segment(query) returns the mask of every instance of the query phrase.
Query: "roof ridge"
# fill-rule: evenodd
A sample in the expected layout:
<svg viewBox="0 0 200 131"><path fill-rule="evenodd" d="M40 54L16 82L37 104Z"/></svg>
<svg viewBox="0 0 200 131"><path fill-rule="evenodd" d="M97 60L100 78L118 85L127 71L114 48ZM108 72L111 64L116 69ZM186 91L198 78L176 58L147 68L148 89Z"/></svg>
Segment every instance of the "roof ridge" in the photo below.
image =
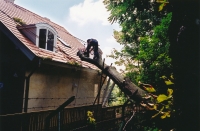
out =
<svg viewBox="0 0 200 131"><path fill-rule="evenodd" d="M69 33L64 27L50 20L49 18L41 16L23 7L11 2L8 2L13 5L17 8L28 13L32 14L33 16L43 20L45 19L45 20L49 21L59 27L63 29L61 30L63 30Z"/></svg>
<svg viewBox="0 0 200 131"><path fill-rule="evenodd" d="M46 22L41 22L44 23L49 23L47 24L51 23L54 25L51 25L55 27L54 28L58 29L63 32L66 33L75 38L82 43L85 42L83 43L87 43L85 41L81 39L76 37L66 30L65 27L62 26L52 21L46 17L43 17L29 10L14 3L10 2L9 3L13 5L17 8L21 10L31 14L30 18L31 17L35 17L41 20L42 21L46 20ZM39 23L41 23L40 21Z"/></svg>

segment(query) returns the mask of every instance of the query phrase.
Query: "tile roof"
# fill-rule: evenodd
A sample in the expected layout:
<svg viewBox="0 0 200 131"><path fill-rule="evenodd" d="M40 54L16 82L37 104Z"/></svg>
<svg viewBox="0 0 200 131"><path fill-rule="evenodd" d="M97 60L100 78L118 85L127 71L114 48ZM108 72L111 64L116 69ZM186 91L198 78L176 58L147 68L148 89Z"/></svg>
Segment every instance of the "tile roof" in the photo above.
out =
<svg viewBox="0 0 200 131"><path fill-rule="evenodd" d="M82 64L83 67L89 67L87 68L97 69L97 67L89 63L80 60L78 56L76 56L76 54L78 50L78 48L83 48L84 46L77 38L72 35L63 27L55 23L44 17L42 17L28 10L13 3L4 1L5 0L0 0L0 20L13 34L15 36L31 51L37 56L43 58L48 58L54 61L65 63L72 62L70 61L75 61ZM52 26L58 32L58 36L71 46L71 48L69 48L65 46L58 40L57 39L56 52L52 52L38 47L30 40L21 33L17 28L17 23L12 19L15 18L13 17L22 19L23 21L24 22L28 25L39 23L46 23Z"/></svg>

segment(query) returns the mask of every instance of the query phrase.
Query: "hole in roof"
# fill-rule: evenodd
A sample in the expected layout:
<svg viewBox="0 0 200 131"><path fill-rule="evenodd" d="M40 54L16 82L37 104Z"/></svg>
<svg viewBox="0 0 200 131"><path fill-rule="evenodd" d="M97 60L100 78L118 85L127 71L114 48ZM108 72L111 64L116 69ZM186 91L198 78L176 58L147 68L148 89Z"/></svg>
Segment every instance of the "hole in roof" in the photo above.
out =
<svg viewBox="0 0 200 131"><path fill-rule="evenodd" d="M72 47L59 37L57 37L57 38L61 43L67 47L71 48Z"/></svg>

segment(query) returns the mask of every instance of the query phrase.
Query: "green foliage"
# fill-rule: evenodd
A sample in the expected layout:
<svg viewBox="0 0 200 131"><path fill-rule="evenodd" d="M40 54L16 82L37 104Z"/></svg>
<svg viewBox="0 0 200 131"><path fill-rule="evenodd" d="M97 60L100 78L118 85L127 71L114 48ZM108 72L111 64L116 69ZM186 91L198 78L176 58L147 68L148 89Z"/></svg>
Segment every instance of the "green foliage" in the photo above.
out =
<svg viewBox="0 0 200 131"><path fill-rule="evenodd" d="M139 72L140 71L131 71L133 72L128 72L127 71L126 76L130 78L130 80L134 83L138 83L139 79L138 80ZM134 68L135 68L135 67L134 66Z"/></svg>
<svg viewBox="0 0 200 131"><path fill-rule="evenodd" d="M140 51L137 57L137 60L141 61L141 64L142 70L139 71L141 72L140 79L142 81L144 81L148 83L159 83L160 79L159 80L159 76L161 76L164 74L169 74L171 71L171 57L170 59L168 54L169 46L169 41L167 35L167 31L170 23L171 17L172 14L170 13L164 18L163 18L160 24L154 28L154 32L152 36L146 36L141 38L140 41Z"/></svg>
<svg viewBox="0 0 200 131"><path fill-rule="evenodd" d="M44 57L43 55L42 59L45 60L52 60L52 57L48 56L49 57Z"/></svg>
<svg viewBox="0 0 200 131"><path fill-rule="evenodd" d="M71 61L67 62L69 64L75 66L81 66L81 64L74 60L69 60Z"/></svg>
<svg viewBox="0 0 200 131"><path fill-rule="evenodd" d="M153 94L151 94L152 92L148 92L151 93L148 95L153 97L151 97L151 101L155 102L153 103L155 104L146 104L142 103L141 105L145 107L150 110L153 110L157 112L156 114L151 117L154 118L159 115L161 114L161 117L159 118L163 119L167 117L170 117L170 115L173 111L173 89L172 89L174 84L173 81L172 83L173 79L170 79L165 76L161 76L163 77L159 77L164 81L166 88L164 89L168 89L164 92L166 93L160 93L155 91L155 93ZM143 84L143 85L146 89L148 87L146 86L151 87L147 85L150 85L148 84Z"/></svg>
<svg viewBox="0 0 200 131"><path fill-rule="evenodd" d="M19 24L17 25L26 25L26 23L22 21L22 19L15 17L13 17L13 20L17 23Z"/></svg>
<svg viewBox="0 0 200 131"><path fill-rule="evenodd" d="M166 5L167 4L169 3L168 0L157 0L158 3L162 3L159 5L159 11L162 11L163 9Z"/></svg>
<svg viewBox="0 0 200 131"><path fill-rule="evenodd" d="M123 92L122 92L118 86L115 86L112 91L111 94L111 95L109 99L109 104L110 106L114 106L123 105L127 99Z"/></svg>
<svg viewBox="0 0 200 131"><path fill-rule="evenodd" d="M87 122L89 129L95 130L96 126L96 120L94 119L93 112L89 111L87 111Z"/></svg>
<svg viewBox="0 0 200 131"><path fill-rule="evenodd" d="M111 23L115 22L119 23L121 27L121 31L114 31L114 36L118 43L120 43L123 47L121 51L113 50L109 57L116 59L115 64L122 65L126 66L126 74L134 83L138 83L140 81L150 83L153 87L145 87L146 91L151 92L147 95L152 95L149 100L155 102L152 107L148 105L147 106L151 113L150 118L156 119L160 116L159 118L166 120L166 118L170 118L171 114L173 111L173 99L172 95L167 94L167 91L172 93L173 92L172 88L169 88L162 84L166 83L168 87L173 85L173 82L168 80L164 82L159 77L164 75L169 76L172 71L171 59L169 56L169 48L168 29L171 19L172 14L167 11L168 8L165 8L167 1L163 0L159 2L152 2L149 0L131 0L127 1L121 0L103 0L106 7L110 12L110 16L108 19ZM158 130L158 128L147 125L145 130ZM157 121L158 123L161 121ZM142 129L144 130L144 126Z"/></svg>
<svg viewBox="0 0 200 131"><path fill-rule="evenodd" d="M156 4L147 0L131 0L127 1L115 0L116 1L108 0L104 0L104 4L105 4L107 9L111 12L109 18L108 18L111 23L116 22L118 22L122 28L122 31L118 32L119 31L114 31L114 35L116 39L120 44L124 45L124 47L119 53L115 50L113 51L113 55L110 56L120 60L126 59L123 61L129 60L125 63L127 64L132 63L133 58L138 54L139 48L139 40L138 42L139 37L144 36L149 33L151 32L152 27L157 24L159 20L155 18L155 14L161 15L158 11L154 9ZM127 56L131 56L129 57L127 59Z"/></svg>
<svg viewBox="0 0 200 131"><path fill-rule="evenodd" d="M145 131L161 131L156 127L149 127L147 126L142 129Z"/></svg>
<svg viewBox="0 0 200 131"><path fill-rule="evenodd" d="M160 86L156 84L159 83L159 76L171 72L171 60L168 55L169 41L167 36L167 32L169 24L171 19L171 15L170 12L167 16L167 10L159 11L160 3L156 2L152 2L149 0L131 0L127 1L115 0L116 1L108 0L104 0L104 5L105 3L107 9L111 12L109 18L108 18L111 23L115 22L119 23L122 29L121 31L114 31L114 37L123 47L121 51L113 50L109 57L116 59L115 64L121 65L123 64L126 68L127 75L133 82L144 81L148 83L154 84L155 88Z"/></svg>
<svg viewBox="0 0 200 131"><path fill-rule="evenodd" d="M174 80L172 75L170 76L163 76L159 78L163 81L164 86L163 87L165 91L164 93L160 93L159 91L153 92L154 93L150 92L143 98L147 100L146 101L145 103L141 103L141 105L147 109L145 113L144 114L140 113L136 113L136 114L133 119L134 123L134 127L138 128L136 129L138 130L149 131L153 131L170 130L174 128L172 122L173 124L173 115L175 111L174 109L173 102L173 96ZM143 86L141 88L145 87L146 88L151 88L153 87L149 84L139 83ZM169 83L170 81L170 85Z"/></svg>

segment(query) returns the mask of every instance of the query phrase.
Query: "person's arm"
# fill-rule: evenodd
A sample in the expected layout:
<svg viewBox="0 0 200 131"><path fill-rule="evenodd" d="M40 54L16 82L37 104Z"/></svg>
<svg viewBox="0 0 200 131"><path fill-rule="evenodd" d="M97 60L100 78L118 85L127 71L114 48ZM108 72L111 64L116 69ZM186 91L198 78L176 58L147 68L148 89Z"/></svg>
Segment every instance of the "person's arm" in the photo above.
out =
<svg viewBox="0 0 200 131"><path fill-rule="evenodd" d="M92 48L88 51L90 52L95 49Z"/></svg>

